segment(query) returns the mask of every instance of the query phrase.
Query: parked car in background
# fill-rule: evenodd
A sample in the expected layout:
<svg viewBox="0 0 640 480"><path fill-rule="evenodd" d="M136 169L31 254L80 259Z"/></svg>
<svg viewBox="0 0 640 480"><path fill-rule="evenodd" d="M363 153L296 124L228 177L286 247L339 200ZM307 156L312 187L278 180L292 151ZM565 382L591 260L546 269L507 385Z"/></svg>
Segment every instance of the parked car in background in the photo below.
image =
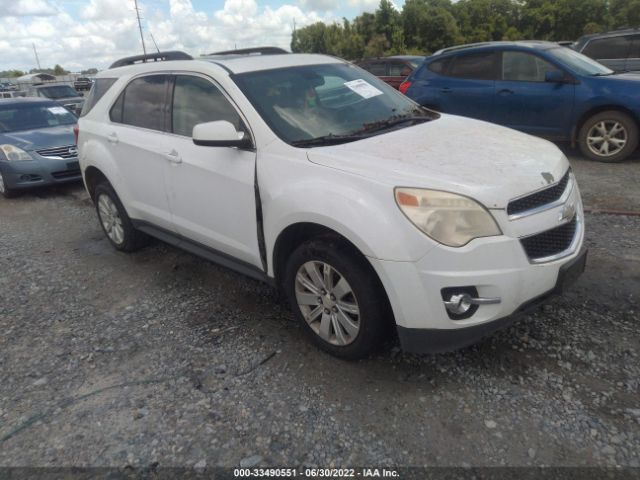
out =
<svg viewBox="0 0 640 480"><path fill-rule="evenodd" d="M0 92L14 91L18 91L19 90L18 86L14 84L11 82L3 82L1 83L0 84Z"/></svg>
<svg viewBox="0 0 640 480"><path fill-rule="evenodd" d="M577 143L584 155L592 159L607 162L622 161L634 152L638 145L638 132L640 117L640 74L617 74L603 65L571 49L560 46L553 42L525 42L493 42L455 47L438 52L432 56L401 85L400 90L422 105L440 111L489 121L553 140Z"/></svg>
<svg viewBox="0 0 640 480"><path fill-rule="evenodd" d="M283 289L300 324L318 346L337 356L354 359L367 356L396 330L406 351L437 352L463 347L515 320L512 315L563 290L582 273L585 264L583 210L577 183L564 154L553 144L506 128L423 109L378 78L347 62L326 55L234 53L194 59L181 52L160 52L121 60L99 74L79 121L78 145L85 184L106 237L117 250L132 251L143 245L148 234Z"/></svg>
<svg viewBox="0 0 640 480"><path fill-rule="evenodd" d="M11 98L24 97L26 96L26 92L22 91L0 91L0 98Z"/></svg>
<svg viewBox="0 0 640 480"><path fill-rule="evenodd" d="M18 98L14 99L0 100L0 194L10 197L20 190L46 185L80 180L81 178L74 138L73 127L77 121L77 117L54 101L34 98Z"/></svg>
<svg viewBox="0 0 640 480"><path fill-rule="evenodd" d="M88 77L78 77L74 82L74 89L77 91L89 91L93 83L92 79Z"/></svg>
<svg viewBox="0 0 640 480"><path fill-rule="evenodd" d="M356 64L384 81L398 90L401 83L421 64L425 57L421 56L390 56L392 57L374 58L366 59L356 62Z"/></svg>
<svg viewBox="0 0 640 480"><path fill-rule="evenodd" d="M32 85L26 88L27 96L44 98L53 100L60 104L74 113L79 114L84 103L84 98L78 94L78 92L68 84L54 83L43 83L45 84Z"/></svg>
<svg viewBox="0 0 640 480"><path fill-rule="evenodd" d="M577 51L599 62L613 70L618 72L631 71L640 71L640 29L629 29L582 36L572 47Z"/></svg>

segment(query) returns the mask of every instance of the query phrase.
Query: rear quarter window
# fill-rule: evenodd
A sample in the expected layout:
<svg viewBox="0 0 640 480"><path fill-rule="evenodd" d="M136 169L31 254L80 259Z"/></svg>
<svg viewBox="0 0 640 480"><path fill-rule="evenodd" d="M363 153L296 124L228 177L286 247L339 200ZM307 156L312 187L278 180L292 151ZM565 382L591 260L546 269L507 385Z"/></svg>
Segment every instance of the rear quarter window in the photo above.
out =
<svg viewBox="0 0 640 480"><path fill-rule="evenodd" d="M99 78L101 79L96 79L87 96L85 100L83 108L79 116L82 117L89 113L93 108L97 102L98 102L117 80L116 78ZM78 80L84 80L82 77Z"/></svg>

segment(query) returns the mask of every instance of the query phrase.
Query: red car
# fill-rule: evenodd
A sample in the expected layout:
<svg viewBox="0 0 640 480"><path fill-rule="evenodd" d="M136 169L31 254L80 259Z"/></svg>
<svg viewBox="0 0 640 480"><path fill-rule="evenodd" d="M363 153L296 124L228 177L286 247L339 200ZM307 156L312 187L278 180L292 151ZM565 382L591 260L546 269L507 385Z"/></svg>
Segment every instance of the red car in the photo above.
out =
<svg viewBox="0 0 640 480"><path fill-rule="evenodd" d="M355 62L358 66L379 77L384 81L398 90L401 83L417 68L421 65L425 57L419 56L393 56L387 57L365 59Z"/></svg>

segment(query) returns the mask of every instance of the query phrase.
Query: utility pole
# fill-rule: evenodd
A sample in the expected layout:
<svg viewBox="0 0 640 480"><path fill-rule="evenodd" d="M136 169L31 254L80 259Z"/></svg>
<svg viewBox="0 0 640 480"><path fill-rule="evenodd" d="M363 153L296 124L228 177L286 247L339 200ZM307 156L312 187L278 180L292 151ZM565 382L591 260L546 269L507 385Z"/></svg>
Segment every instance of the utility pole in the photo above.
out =
<svg viewBox="0 0 640 480"><path fill-rule="evenodd" d="M154 37L153 36L153 35L150 31L150 35L153 42L158 53L160 53L160 51Z"/></svg>
<svg viewBox="0 0 640 480"><path fill-rule="evenodd" d="M142 30L140 15L140 13L138 5L137 0L134 0L137 19L138 24L142 43L143 51L145 57L147 53Z"/></svg>
<svg viewBox="0 0 640 480"><path fill-rule="evenodd" d="M39 71L40 69L41 71L41 67L39 59L35 45L35 43L32 43L33 48L35 56L36 62Z"/></svg>

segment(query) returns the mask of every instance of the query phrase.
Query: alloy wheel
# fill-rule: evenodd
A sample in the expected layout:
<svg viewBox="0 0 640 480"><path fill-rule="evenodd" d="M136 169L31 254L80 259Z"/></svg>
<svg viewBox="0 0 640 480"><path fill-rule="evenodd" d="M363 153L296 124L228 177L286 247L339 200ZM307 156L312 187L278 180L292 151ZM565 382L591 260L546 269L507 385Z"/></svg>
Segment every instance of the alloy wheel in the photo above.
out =
<svg viewBox="0 0 640 480"><path fill-rule="evenodd" d="M592 126L587 135L587 144L590 151L597 156L606 157L614 156L624 149L628 141L628 135L625 126L620 122L613 120L604 120L598 122Z"/></svg>
<svg viewBox="0 0 640 480"><path fill-rule="evenodd" d="M117 207L111 198L105 194L101 194L98 198L98 211L102 225L107 235L115 244L119 245L124 242L124 229L122 224L122 220L118 211Z"/></svg>
<svg viewBox="0 0 640 480"><path fill-rule="evenodd" d="M295 281L295 290L296 300L306 322L317 335L328 343L339 346L345 346L351 344L356 338L360 330L360 311L357 300L352 288L343 275L330 265L321 261L311 261L303 264L298 270Z"/></svg>

